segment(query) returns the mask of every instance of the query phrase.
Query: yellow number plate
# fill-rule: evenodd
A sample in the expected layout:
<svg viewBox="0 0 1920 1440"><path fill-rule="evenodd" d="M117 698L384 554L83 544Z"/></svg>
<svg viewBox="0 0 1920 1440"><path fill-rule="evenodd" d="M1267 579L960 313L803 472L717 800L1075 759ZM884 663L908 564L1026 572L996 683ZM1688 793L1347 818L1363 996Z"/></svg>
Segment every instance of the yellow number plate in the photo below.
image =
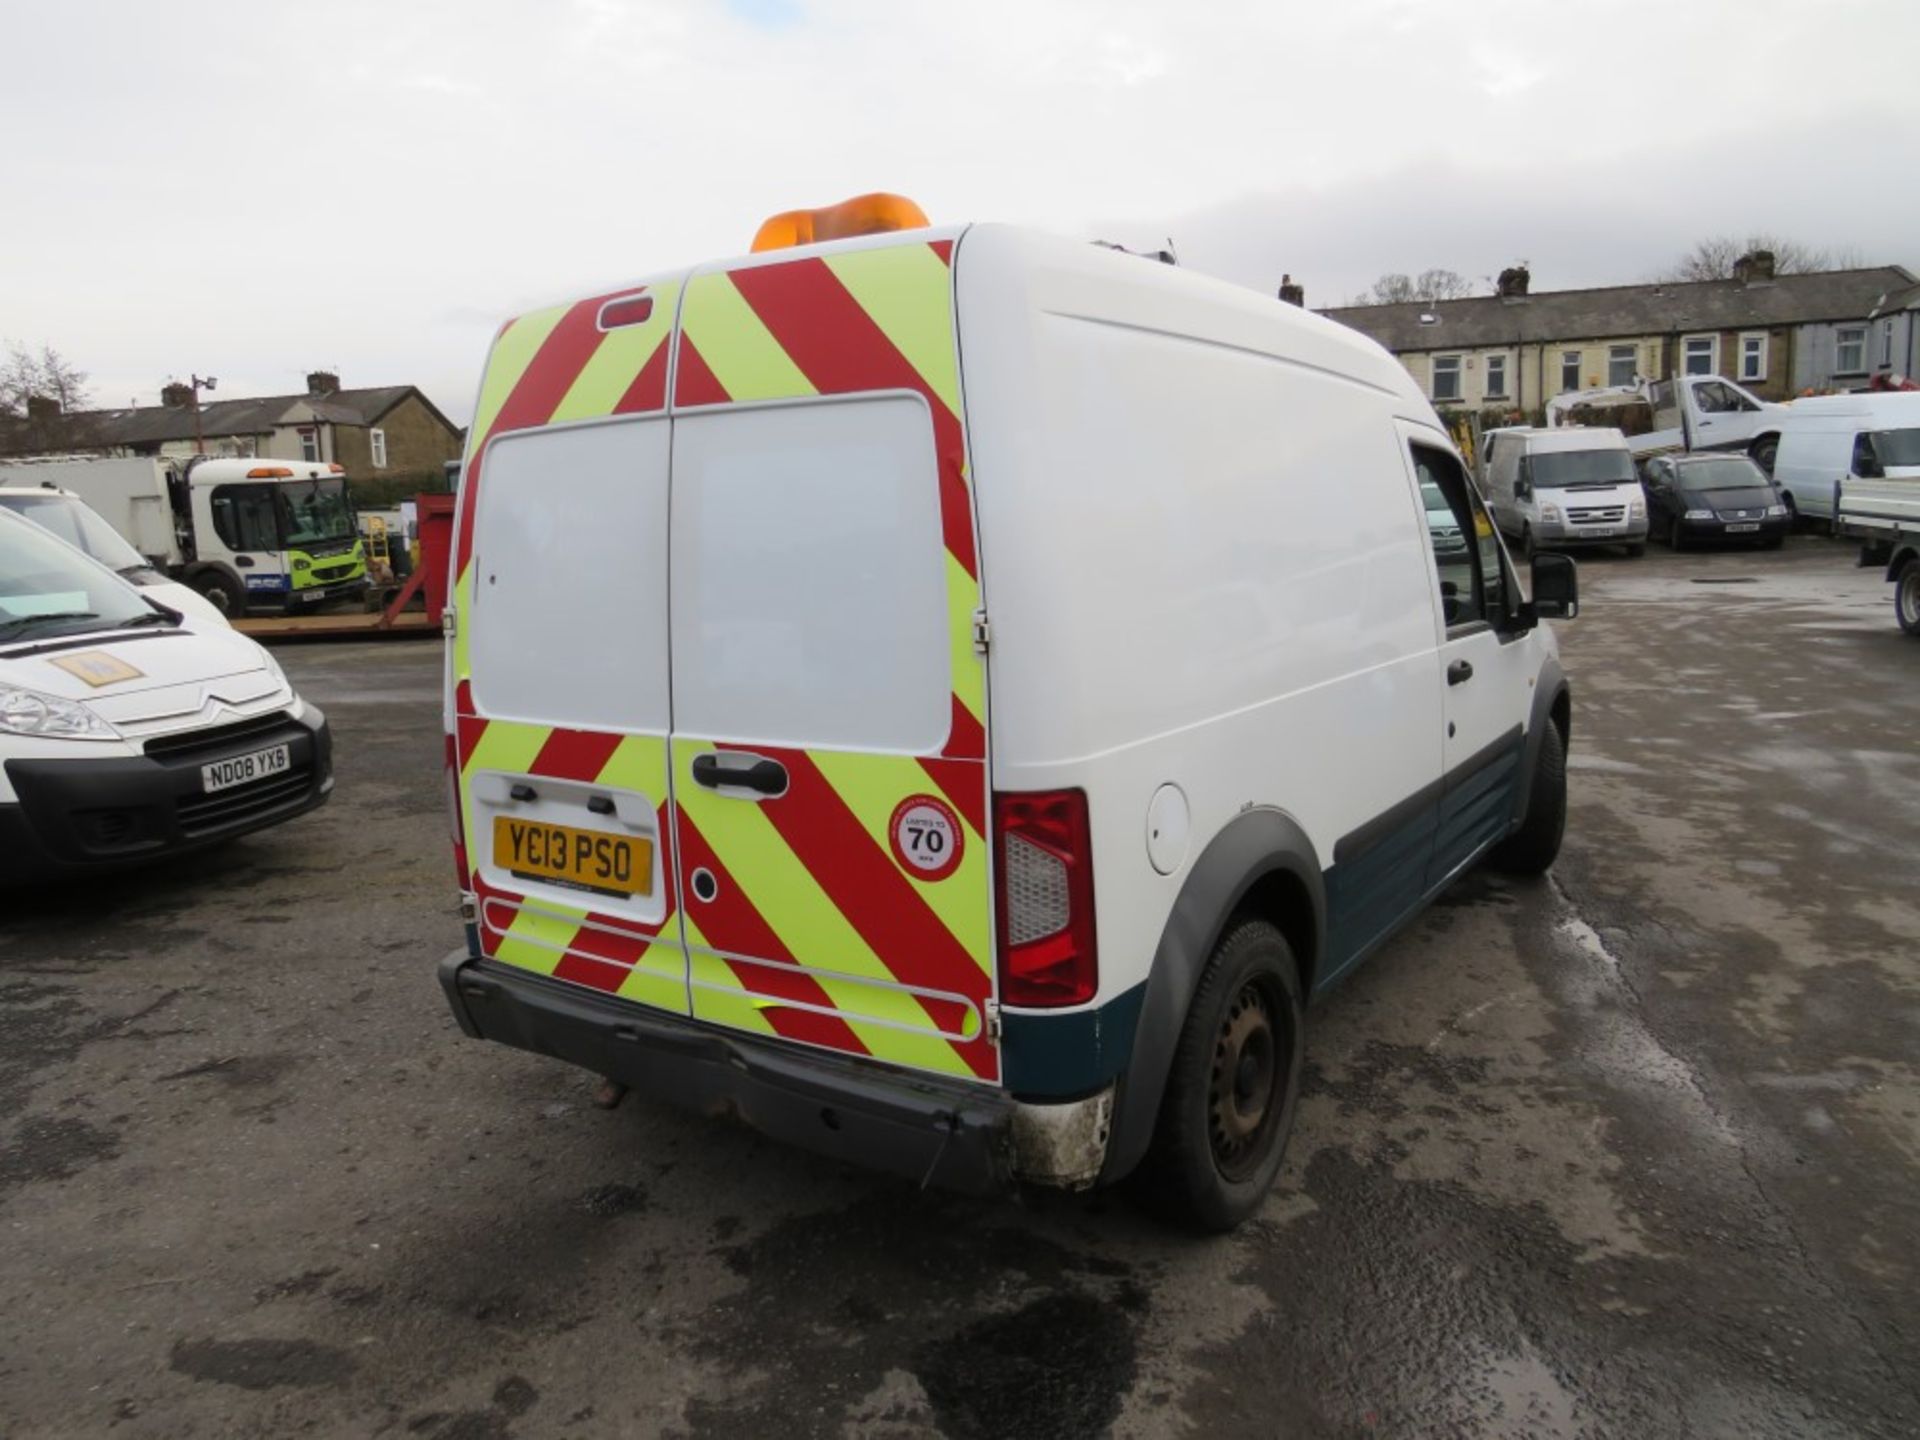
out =
<svg viewBox="0 0 1920 1440"><path fill-rule="evenodd" d="M646 838L626 836L545 822L498 816L494 825L494 862L515 876L621 898L651 895L653 842Z"/></svg>

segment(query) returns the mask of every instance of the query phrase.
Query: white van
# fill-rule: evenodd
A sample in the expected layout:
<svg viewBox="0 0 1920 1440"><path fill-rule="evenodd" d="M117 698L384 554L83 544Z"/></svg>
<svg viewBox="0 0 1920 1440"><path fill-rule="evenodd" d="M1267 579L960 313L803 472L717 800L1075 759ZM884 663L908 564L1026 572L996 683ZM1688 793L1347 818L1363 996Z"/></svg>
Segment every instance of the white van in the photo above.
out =
<svg viewBox="0 0 1920 1440"><path fill-rule="evenodd" d="M1148 1166L1169 1209L1201 1227L1226 1228L1255 1210L1277 1171L1298 1094L1305 1008L1482 856L1534 873L1552 863L1563 831L1569 692L1542 618L1575 611L1573 562L1541 556L1528 597L1434 412L1389 353L1345 327L1255 293L1115 251L997 226L905 230L889 230L696 267L518 317L502 329L487 364L461 484L446 706L468 941L440 966L445 993L465 1033L528 1048L831 1154L967 1190L1024 1179L1080 1187Z"/></svg>
<svg viewBox="0 0 1920 1440"><path fill-rule="evenodd" d="M323 714L304 704L265 650L227 625L163 608L100 564L30 521L0 507L0 887L87 876L202 848L284 821L324 803L332 787L329 731Z"/></svg>
<svg viewBox="0 0 1920 1440"><path fill-rule="evenodd" d="M38 524L68 542L168 608L213 623L226 624L226 615L198 592L162 573L73 492L49 485L29 487L0 486L0 505Z"/></svg>
<svg viewBox="0 0 1920 1440"><path fill-rule="evenodd" d="M1794 401L1781 425L1773 478L1796 515L1833 518L1835 492L1843 482L1920 476L1920 392L1811 397Z"/></svg>
<svg viewBox="0 0 1920 1440"><path fill-rule="evenodd" d="M1516 539L1524 556L1536 550L1621 545L1633 557L1644 553L1648 530L1646 497L1625 437L1617 428L1510 428L1491 431L1484 470L1485 494L1501 532Z"/></svg>

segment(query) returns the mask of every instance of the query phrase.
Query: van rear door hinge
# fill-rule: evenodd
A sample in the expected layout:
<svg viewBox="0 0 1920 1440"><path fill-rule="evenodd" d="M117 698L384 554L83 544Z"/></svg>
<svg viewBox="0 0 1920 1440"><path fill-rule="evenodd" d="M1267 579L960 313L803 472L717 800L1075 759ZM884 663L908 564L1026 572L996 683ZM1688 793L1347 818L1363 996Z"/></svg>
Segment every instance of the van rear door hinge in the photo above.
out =
<svg viewBox="0 0 1920 1440"><path fill-rule="evenodd" d="M457 620L456 611L453 605L449 603L443 607L441 626L444 638L451 641L457 634Z"/></svg>
<svg viewBox="0 0 1920 1440"><path fill-rule="evenodd" d="M983 607L974 612L972 626L972 638L973 648L976 653L984 655L989 651L991 636L990 623Z"/></svg>
<svg viewBox="0 0 1920 1440"><path fill-rule="evenodd" d="M1002 1038L1003 1031L1001 1010L997 1001L989 997L984 1004L986 1036L990 1044L998 1045Z"/></svg>

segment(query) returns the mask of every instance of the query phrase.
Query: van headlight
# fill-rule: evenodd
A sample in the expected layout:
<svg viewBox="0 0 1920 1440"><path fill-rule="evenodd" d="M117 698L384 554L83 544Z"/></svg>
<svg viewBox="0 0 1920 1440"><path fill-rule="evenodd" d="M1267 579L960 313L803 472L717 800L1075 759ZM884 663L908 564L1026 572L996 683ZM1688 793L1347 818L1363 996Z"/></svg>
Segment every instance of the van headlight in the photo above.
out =
<svg viewBox="0 0 1920 1440"><path fill-rule="evenodd" d="M117 731L84 704L18 687L0 687L0 731L34 738L97 741L115 741L121 738Z"/></svg>
<svg viewBox="0 0 1920 1440"><path fill-rule="evenodd" d="M1548 522L1558 522L1561 518L1559 507L1552 503L1542 503L1539 508L1541 521Z"/></svg>
<svg viewBox="0 0 1920 1440"><path fill-rule="evenodd" d="M1710 508L1689 508L1684 513L1684 518L1689 521L1700 520L1711 520L1715 518L1715 511Z"/></svg>
<svg viewBox="0 0 1920 1440"><path fill-rule="evenodd" d="M1640 520L1646 518L1646 506L1644 501L1640 499L1634 499L1630 502L1629 515L1630 520Z"/></svg>

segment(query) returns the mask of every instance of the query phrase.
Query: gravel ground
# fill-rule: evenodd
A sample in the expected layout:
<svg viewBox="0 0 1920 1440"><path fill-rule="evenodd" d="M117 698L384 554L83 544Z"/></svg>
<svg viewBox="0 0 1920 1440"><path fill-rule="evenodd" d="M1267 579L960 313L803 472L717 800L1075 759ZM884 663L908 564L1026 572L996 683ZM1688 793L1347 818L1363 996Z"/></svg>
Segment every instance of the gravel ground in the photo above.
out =
<svg viewBox="0 0 1920 1440"><path fill-rule="evenodd" d="M642 1099L596 1111L589 1076L457 1034L432 967L460 939L439 769L437 643L283 649L288 671L335 722L340 786L326 810L189 863L77 888L0 899L0 1435L35 1436L882 1436L1904 1436L1920 1433L1920 905L1909 874L1920 845L1920 647L1896 633L1886 587L1834 544L1796 539L1784 552L1584 561L1585 615L1560 631L1576 694L1569 845L1549 881L1470 876L1311 1015L1308 1087L1282 1183L1255 1224L1204 1244L1157 1230L1122 1194L976 1205L855 1173Z"/></svg>

